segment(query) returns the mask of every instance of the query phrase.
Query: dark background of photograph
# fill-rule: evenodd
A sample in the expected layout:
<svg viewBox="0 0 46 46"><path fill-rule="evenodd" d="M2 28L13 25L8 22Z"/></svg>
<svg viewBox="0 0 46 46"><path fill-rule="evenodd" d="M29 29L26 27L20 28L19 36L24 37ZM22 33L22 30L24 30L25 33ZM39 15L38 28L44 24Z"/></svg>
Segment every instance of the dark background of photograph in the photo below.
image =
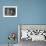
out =
<svg viewBox="0 0 46 46"><path fill-rule="evenodd" d="M9 14L7 15L12 16L16 15L16 8L5 8L5 14L6 16L8 11L6 10L9 10ZM11 12L12 9L12 14Z"/></svg>

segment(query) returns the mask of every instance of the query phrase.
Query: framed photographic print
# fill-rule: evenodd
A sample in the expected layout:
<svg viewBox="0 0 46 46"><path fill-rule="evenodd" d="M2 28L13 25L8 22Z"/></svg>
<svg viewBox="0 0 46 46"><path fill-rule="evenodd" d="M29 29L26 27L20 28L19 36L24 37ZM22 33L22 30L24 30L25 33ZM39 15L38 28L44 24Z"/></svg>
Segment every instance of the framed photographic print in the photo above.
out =
<svg viewBox="0 0 46 46"><path fill-rule="evenodd" d="M19 24L18 27L18 39L19 37L18 41L21 42L22 40L26 40L27 42L27 40L36 41L46 41L46 25L44 24L39 25L41 24Z"/></svg>
<svg viewBox="0 0 46 46"><path fill-rule="evenodd" d="M3 6L3 17L17 17L17 6Z"/></svg>

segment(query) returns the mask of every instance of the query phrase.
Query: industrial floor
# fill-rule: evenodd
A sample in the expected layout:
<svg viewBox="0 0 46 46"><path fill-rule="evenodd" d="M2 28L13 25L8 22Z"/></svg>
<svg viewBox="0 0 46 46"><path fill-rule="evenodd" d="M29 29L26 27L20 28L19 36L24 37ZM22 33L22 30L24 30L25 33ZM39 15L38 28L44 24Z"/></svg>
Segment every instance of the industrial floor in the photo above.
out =
<svg viewBox="0 0 46 46"><path fill-rule="evenodd" d="M46 42L44 41L35 41L27 40L29 41L23 40L21 40L19 44L20 45L16 44L12 46L46 46ZM8 44L0 44L0 46L8 46ZM11 45L10 44L10 46L11 46Z"/></svg>
<svg viewBox="0 0 46 46"><path fill-rule="evenodd" d="M35 41L27 40L29 41L23 40L20 41L20 46L46 46L46 42L44 41Z"/></svg>

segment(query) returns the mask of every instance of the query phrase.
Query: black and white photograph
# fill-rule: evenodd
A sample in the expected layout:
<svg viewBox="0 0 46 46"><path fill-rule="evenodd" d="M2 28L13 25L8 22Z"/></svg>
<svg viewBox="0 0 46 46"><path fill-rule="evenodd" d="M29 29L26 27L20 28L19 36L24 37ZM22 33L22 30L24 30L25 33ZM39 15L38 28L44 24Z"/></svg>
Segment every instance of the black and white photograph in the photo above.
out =
<svg viewBox="0 0 46 46"><path fill-rule="evenodd" d="M3 6L3 16L6 17L17 17L17 6Z"/></svg>
<svg viewBox="0 0 46 46"><path fill-rule="evenodd" d="M31 46L32 44L33 42L33 44L36 43L45 42L46 40L46 25L37 25L25 24L21 24L19 25L18 26L18 37L19 39L18 40L20 44L20 46Z"/></svg>

